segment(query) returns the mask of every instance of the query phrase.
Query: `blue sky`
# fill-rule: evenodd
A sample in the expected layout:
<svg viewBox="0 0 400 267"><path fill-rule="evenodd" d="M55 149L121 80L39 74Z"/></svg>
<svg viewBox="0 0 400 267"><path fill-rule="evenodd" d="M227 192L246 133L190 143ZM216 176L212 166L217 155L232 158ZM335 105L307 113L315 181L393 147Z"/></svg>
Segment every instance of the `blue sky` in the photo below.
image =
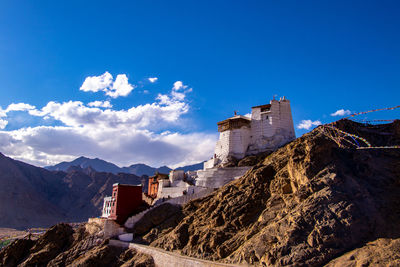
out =
<svg viewBox="0 0 400 267"><path fill-rule="evenodd" d="M297 137L304 133L307 129L296 129L302 120L325 123L340 118L329 115L341 109L353 112L399 105L400 81L400 2L396 1L161 1L5 1L0 2L0 105L4 111L10 104L24 103L35 107L36 115L29 114L29 108L12 108L1 119L8 122L0 133L0 151L13 157L38 165L50 164L82 155L103 158L121 165L142 162L156 166L167 164L173 166L201 161L211 155L217 135L216 122L231 116L236 109L242 114L249 113L251 106L267 103L273 95L284 96L291 100L293 116ZM104 91L84 91L79 89L87 77L101 75L107 72L112 74L114 83L118 75L125 75L133 89L127 96L112 97ZM88 104L94 101L109 101L111 106L109 117L89 109ZM169 97L170 104L160 102L159 94ZM97 122L116 119L121 121L118 125L112 125L112 121L102 124ZM174 91L173 86L179 80L183 86ZM174 98L173 93L179 91L185 98ZM119 112L128 110L135 107L135 114ZM153 77L159 78L153 83L147 79ZM388 117L398 117L398 113L393 112ZM143 108L146 104L154 106L149 109ZM46 115L42 109L47 106L48 111ZM143 115L144 110L154 115ZM50 109L49 102L56 103Z"/></svg>

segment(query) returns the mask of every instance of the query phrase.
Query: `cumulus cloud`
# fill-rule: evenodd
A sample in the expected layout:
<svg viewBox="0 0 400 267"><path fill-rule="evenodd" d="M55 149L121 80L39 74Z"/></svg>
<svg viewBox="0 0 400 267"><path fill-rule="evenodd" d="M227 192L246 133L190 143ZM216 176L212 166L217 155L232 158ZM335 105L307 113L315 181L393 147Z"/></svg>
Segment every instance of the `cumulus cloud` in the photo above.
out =
<svg viewBox="0 0 400 267"><path fill-rule="evenodd" d="M185 98L187 93L188 93L192 91L192 88L188 88L188 86L183 84L183 82L181 81L176 81L173 86L171 93L173 100L183 101Z"/></svg>
<svg viewBox="0 0 400 267"><path fill-rule="evenodd" d="M0 119L2 117L6 117L7 116L7 112L0 107Z"/></svg>
<svg viewBox="0 0 400 267"><path fill-rule="evenodd" d="M62 122L67 126L79 127L84 126L89 127L89 126L106 128L113 127L124 126L132 128L154 128L166 125L162 123L173 123L177 121L180 116L188 112L189 108L188 104L184 102L174 100L173 97L166 95L159 95L159 101L154 103L136 106L126 110L113 110L109 109L103 110L97 107L90 107L86 106L80 101L71 101L60 103L52 101L40 110L32 110L28 112L32 115L43 117L48 116L53 118Z"/></svg>
<svg viewBox="0 0 400 267"><path fill-rule="evenodd" d="M87 92L93 92L104 91L106 95L107 95L113 98L116 98L120 96L127 96L136 87L128 82L128 77L124 74L118 74L114 82L113 77L109 72L105 72L105 73L99 76L90 76L86 78L84 82L80 88L80 90Z"/></svg>
<svg viewBox="0 0 400 267"><path fill-rule="evenodd" d="M109 72L105 72L105 73L99 76L90 76L86 78L84 82L80 88L80 90L87 92L92 91L90 92L95 92L107 90L112 85L113 79L112 75Z"/></svg>
<svg viewBox="0 0 400 267"><path fill-rule="evenodd" d="M157 77L152 77L147 79L152 83L156 82L158 79Z"/></svg>
<svg viewBox="0 0 400 267"><path fill-rule="evenodd" d="M206 159L212 155L217 136L213 134L191 133L187 134L173 133L159 134L146 130L129 130L125 128L105 129L90 129L75 127L58 127L40 126L42 127L27 128L5 132L0 132L0 145L2 152L12 157L37 165L51 165L57 163L61 160L69 160L82 155L89 157L98 157L116 163L121 166L126 166L135 163L141 162L155 166L167 165L171 167L176 167L196 163Z"/></svg>
<svg viewBox="0 0 400 267"><path fill-rule="evenodd" d="M108 101L94 101L89 103L88 102L88 106L93 107L99 107L108 108L112 108L112 104Z"/></svg>
<svg viewBox="0 0 400 267"><path fill-rule="evenodd" d="M12 111L24 111L36 109L34 108L36 107L29 104L23 103L13 103L9 105L5 111L6 113Z"/></svg>
<svg viewBox="0 0 400 267"><path fill-rule="evenodd" d="M297 126L298 129L302 129L309 130L311 127L321 125L322 123L318 120L314 121L310 120L302 120Z"/></svg>
<svg viewBox="0 0 400 267"><path fill-rule="evenodd" d="M158 100L159 100L161 104L167 105L171 105L175 103L183 103L184 100L187 94L188 93L192 91L192 88L188 88L188 86L183 84L181 81L176 81L178 82L175 82L171 90L171 91L170 95L160 94L158 94L157 99Z"/></svg>
<svg viewBox="0 0 400 267"><path fill-rule="evenodd" d="M351 111L349 110L339 109L341 110L338 110L335 112L329 115L334 116L343 116L350 115L351 113Z"/></svg>
<svg viewBox="0 0 400 267"><path fill-rule="evenodd" d="M212 155L215 143L217 139L217 134L191 133L181 133L168 130L172 128L177 130L182 122L181 117L189 111L190 107L185 99L188 92L188 86L181 84L176 90L174 86L168 94L159 94L154 102L119 110L113 109L109 101L95 101L85 104L81 101L49 102L41 109L31 108L24 109L31 115L44 118L50 118L60 122L63 126L47 126L27 127L10 131L0 131L0 151L14 158L33 164L42 166L54 164L64 160L70 160L78 156L97 157L113 162L122 166L140 162L156 166L167 165L174 167L196 163L206 159ZM7 122L0 119L0 127L5 127ZM183 96L175 95L177 89Z"/></svg>
<svg viewBox="0 0 400 267"><path fill-rule="evenodd" d="M134 86L130 84L129 84L127 76L125 74L124 74L117 75L117 79L116 77L114 84L113 82L112 88L107 91L106 90L106 95L108 95L113 98L116 98L120 96L127 96L134 88Z"/></svg>
<svg viewBox="0 0 400 267"><path fill-rule="evenodd" d="M1 119L0 120L0 129L3 129L7 126L8 122L7 120Z"/></svg>
<svg viewBox="0 0 400 267"><path fill-rule="evenodd" d="M174 84L173 89L174 91L178 91L184 89L186 89L188 86L183 85L182 81L176 81Z"/></svg>

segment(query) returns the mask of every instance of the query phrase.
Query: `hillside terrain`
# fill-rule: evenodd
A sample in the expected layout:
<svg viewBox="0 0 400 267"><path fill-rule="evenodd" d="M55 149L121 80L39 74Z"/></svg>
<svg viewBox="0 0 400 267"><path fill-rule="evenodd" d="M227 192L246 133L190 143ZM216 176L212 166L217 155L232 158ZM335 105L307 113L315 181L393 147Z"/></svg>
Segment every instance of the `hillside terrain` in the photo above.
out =
<svg viewBox="0 0 400 267"><path fill-rule="evenodd" d="M117 175L111 173L97 172L90 168L83 169L79 168L71 168L66 172L60 171L52 172L42 168L37 167L6 157L0 153L0 227L22 229L30 227L46 227L62 221L78 222L85 221L90 217L96 217L100 215L103 203L103 199L106 195L110 195L112 191L112 184L117 183L140 184L142 179L136 175L121 173Z"/></svg>
<svg viewBox="0 0 400 267"><path fill-rule="evenodd" d="M247 263L262 266L398 266L400 261L399 251L400 233L400 149L341 149L317 128L262 159L241 178L226 185L204 198L192 201L181 208L170 204L165 204L154 209L137 223L138 227L131 229L140 242L193 257L238 264ZM74 229L66 225L56 225L38 241L31 243L27 240L11 244L0 252L4 267L9 262L20 263L24 266L39 264L50 266L62 266L70 264L85 266L108 266L111 257L118 260L113 261L114 266L140 266L141 262L147 262L148 266L152 266L152 259L144 255L136 258L137 253L129 250L121 251L107 245L107 241L87 234L83 228ZM358 135L379 146L400 144L400 121L384 125L365 125L346 120L336 123L339 129ZM58 244L51 236L58 230L66 243Z"/></svg>
<svg viewBox="0 0 400 267"><path fill-rule="evenodd" d="M266 157L245 174L243 178L232 182L205 198L191 202L184 206L181 214L174 220L167 219L163 222L149 223L145 216L139 224L150 226L134 230L143 242L171 251L176 250L186 255L220 261L239 263L264 264L268 266L299 265L304 266L320 266L327 263L331 260L357 248L356 255L371 253L374 243L368 243L379 239L394 240L392 245L398 249L381 258L386 259L400 258L393 253L398 250L400 231L400 149L341 149L317 129L315 130L292 142ZM391 145L400 144L400 120L390 124L375 126L367 126L346 120L337 122L338 128L358 135L377 145ZM354 256L349 262L353 263L361 259ZM374 256L370 256L370 262L374 262ZM382 245L386 242L375 241Z"/></svg>
<svg viewBox="0 0 400 267"><path fill-rule="evenodd" d="M94 234L90 235L85 229L84 225L74 228L67 224L62 223L56 225L51 228L42 236L37 240L21 239L14 242L10 245L0 250L0 267L13 267L17 265L21 267L36 266L90 266L97 267L101 266L108 267L120 266L127 267L155 267L154 262L151 257L138 252L132 249L124 249L115 247L108 245L108 240L102 240Z"/></svg>

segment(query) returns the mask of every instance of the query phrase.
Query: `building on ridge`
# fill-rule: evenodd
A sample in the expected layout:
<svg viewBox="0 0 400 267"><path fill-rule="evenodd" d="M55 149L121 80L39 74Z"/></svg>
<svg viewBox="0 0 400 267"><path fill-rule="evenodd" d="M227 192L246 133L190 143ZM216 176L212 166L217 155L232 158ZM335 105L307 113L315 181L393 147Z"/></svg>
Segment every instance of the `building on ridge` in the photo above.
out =
<svg viewBox="0 0 400 267"><path fill-rule="evenodd" d="M175 198L183 195L196 193L204 188L195 187L193 177L196 176L197 172L186 172L186 173L182 170L171 170L169 175L159 173L149 178L149 186L148 195L156 201L160 199L164 199Z"/></svg>
<svg viewBox="0 0 400 267"><path fill-rule="evenodd" d="M159 185L159 181L164 179L168 178L168 175L157 172L156 172L154 176L149 177L148 186L148 196L154 199L157 198L158 191Z"/></svg>
<svg viewBox="0 0 400 267"><path fill-rule="evenodd" d="M102 217L117 221L118 223L122 223L133 213L138 210L142 203L142 186L138 185L130 185L115 183L113 186L112 196L105 197L103 205Z"/></svg>
<svg viewBox="0 0 400 267"><path fill-rule="evenodd" d="M212 168L217 165L228 161L230 157L241 159L248 155L253 155L262 152L273 151L287 143L295 139L295 134L290 105L290 101L283 97L278 101L274 99L268 104L252 107L251 117L236 115L223 121L217 123L220 135L215 148L215 153L212 159L204 163L204 169Z"/></svg>

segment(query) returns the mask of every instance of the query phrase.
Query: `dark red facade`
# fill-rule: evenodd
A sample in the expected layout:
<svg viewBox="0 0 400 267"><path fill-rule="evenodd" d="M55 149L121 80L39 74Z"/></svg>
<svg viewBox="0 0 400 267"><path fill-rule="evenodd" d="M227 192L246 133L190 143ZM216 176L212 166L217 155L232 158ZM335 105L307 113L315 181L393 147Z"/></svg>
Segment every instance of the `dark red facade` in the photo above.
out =
<svg viewBox="0 0 400 267"><path fill-rule="evenodd" d="M159 182L160 179L168 178L168 175L166 174L156 173L154 176L150 177L149 176L148 192L148 196L149 196L154 199L155 198L157 197Z"/></svg>
<svg viewBox="0 0 400 267"><path fill-rule="evenodd" d="M121 224L125 222L127 218L131 215L136 211L137 211L142 204L142 186L131 185L117 184L113 185L111 210L109 218L114 220Z"/></svg>

